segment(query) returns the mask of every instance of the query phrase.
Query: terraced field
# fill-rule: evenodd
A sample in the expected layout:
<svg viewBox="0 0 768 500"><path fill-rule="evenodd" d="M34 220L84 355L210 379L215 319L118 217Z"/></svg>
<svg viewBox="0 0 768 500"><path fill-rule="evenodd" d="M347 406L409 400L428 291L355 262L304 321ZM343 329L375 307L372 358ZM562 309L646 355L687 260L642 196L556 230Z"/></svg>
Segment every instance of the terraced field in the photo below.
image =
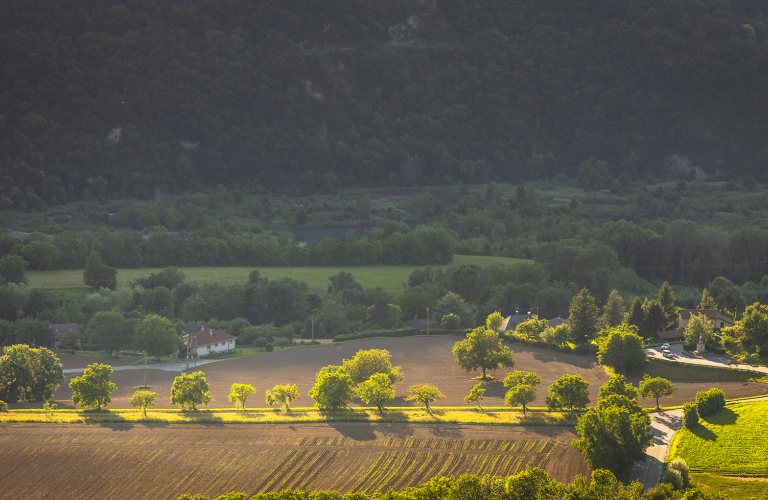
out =
<svg viewBox="0 0 768 500"><path fill-rule="evenodd" d="M436 476L457 476L465 473L509 475L533 466L542 467L560 481L571 481L576 474L588 475L589 471L585 460L568 444L575 436L573 430L560 428L490 428L474 426L375 424L344 424L208 426L196 425L133 425L121 424L97 426L8 424L0 426L0 491L9 498L88 498L97 492L99 498L121 499L148 498L156 499L173 498L183 493L200 493L212 498L228 491L252 493L298 489L372 493L403 489L420 484Z"/></svg>

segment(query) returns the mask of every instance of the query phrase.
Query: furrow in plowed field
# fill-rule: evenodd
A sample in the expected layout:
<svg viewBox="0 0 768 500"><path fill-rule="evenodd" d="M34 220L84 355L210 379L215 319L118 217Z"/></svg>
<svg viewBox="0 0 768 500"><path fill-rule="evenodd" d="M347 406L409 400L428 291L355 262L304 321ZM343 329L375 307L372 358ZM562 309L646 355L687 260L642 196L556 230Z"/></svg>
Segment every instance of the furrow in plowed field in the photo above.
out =
<svg viewBox="0 0 768 500"><path fill-rule="evenodd" d="M532 466L543 467L558 481L570 482L575 475L589 473L586 462L569 443L575 436L573 429L429 425L347 423L343 424L272 425L164 425L0 424L0 489L7 498L47 498L171 499L184 493L200 493L212 498L230 491L253 493L293 489L372 493L406 489L438 476L458 476L464 473L510 475Z"/></svg>

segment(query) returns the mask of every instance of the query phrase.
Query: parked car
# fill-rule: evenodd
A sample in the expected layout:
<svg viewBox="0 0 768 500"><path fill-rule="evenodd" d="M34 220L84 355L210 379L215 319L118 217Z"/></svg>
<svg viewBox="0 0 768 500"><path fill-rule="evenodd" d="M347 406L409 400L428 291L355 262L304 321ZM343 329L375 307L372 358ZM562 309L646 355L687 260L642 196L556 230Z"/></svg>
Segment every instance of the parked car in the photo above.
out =
<svg viewBox="0 0 768 500"><path fill-rule="evenodd" d="M664 343L661 347L662 351L665 350L669 350L670 348L670 344L666 343Z"/></svg>

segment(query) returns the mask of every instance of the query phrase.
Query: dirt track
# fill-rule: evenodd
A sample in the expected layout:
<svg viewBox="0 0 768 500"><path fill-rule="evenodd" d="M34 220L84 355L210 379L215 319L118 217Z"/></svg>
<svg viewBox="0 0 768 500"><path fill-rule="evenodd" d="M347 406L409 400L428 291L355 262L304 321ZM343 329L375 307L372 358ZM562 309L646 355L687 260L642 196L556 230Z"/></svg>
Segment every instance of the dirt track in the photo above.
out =
<svg viewBox="0 0 768 500"><path fill-rule="evenodd" d="M589 475L586 460L568 443L576 436L572 429L541 428L349 423L345 424L269 425L138 425L124 424L102 425L52 425L12 424L0 425L0 490L6 498L59 498L160 499L173 498L183 493L200 493L212 498L230 491L252 493L290 489L354 491L370 493L416 486L434 476L446 476L467 473L509 475L531 466L543 467L558 481L571 481L576 474Z"/></svg>
<svg viewBox="0 0 768 500"><path fill-rule="evenodd" d="M248 401L248 407L266 407L264 392L278 384L296 384L301 397L293 406L311 406L315 403L307 395L314 383L316 373L324 366L341 364L344 359L352 358L359 349L386 348L392 355L392 363L403 368L405 379L396 385L397 398L389 406L413 406L404 400L409 384L430 383L438 386L447 398L437 402L436 406L465 406L463 399L477 381L472 379L480 372L467 373L459 368L451 351L458 337L452 336L421 337L373 339L347 343L304 347L254 356L216 362L200 367L205 374L214 399L209 406L217 408L235 408L227 399L232 383L250 383L258 390ZM593 358L561 353L516 344L511 346L515 354L515 369L535 372L542 377L542 386L537 389L537 398L530 406L543 406L548 386L563 374L579 374L590 382L590 399L596 402L599 386L607 380L607 375ZM740 397L768 394L768 384L750 382L675 381L676 396L659 401L666 406L676 406L695 399L696 392L716 386L724 390L729 399ZM114 371L112 379L118 387L108 408L130 408L129 398L144 381L144 370ZM161 396L157 408L170 408L170 388L177 373L149 369L147 377L148 383ZM487 389L483 406L503 406L505 390L501 382L510 369L494 372L496 380L482 384ZM71 392L65 382L53 396L62 408L72 407ZM82 367L97 360L93 358L62 356L65 368ZM648 407L656 406L654 401L640 400L641 405ZM364 406L357 399L352 406ZM134 360L120 360L120 364L126 364ZM66 374L68 381L76 374Z"/></svg>

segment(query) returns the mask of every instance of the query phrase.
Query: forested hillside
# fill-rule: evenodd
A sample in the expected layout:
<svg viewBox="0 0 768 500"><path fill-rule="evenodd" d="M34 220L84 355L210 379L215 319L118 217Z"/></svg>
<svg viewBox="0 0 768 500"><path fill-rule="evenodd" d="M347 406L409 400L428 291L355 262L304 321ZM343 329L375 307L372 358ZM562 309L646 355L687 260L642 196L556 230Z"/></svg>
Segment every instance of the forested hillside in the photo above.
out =
<svg viewBox="0 0 768 500"><path fill-rule="evenodd" d="M593 189L610 187L617 177L694 176L696 171L729 179L763 178L768 170L768 82L768 21L763 3L755 0L641 0L631 1L499 0L342 0L315 2L304 0L128 0L107 2L91 0L0 0L0 208L33 209L89 197L151 197L157 188L171 193L219 184L304 194L342 186L414 185L528 180L564 174Z"/></svg>

